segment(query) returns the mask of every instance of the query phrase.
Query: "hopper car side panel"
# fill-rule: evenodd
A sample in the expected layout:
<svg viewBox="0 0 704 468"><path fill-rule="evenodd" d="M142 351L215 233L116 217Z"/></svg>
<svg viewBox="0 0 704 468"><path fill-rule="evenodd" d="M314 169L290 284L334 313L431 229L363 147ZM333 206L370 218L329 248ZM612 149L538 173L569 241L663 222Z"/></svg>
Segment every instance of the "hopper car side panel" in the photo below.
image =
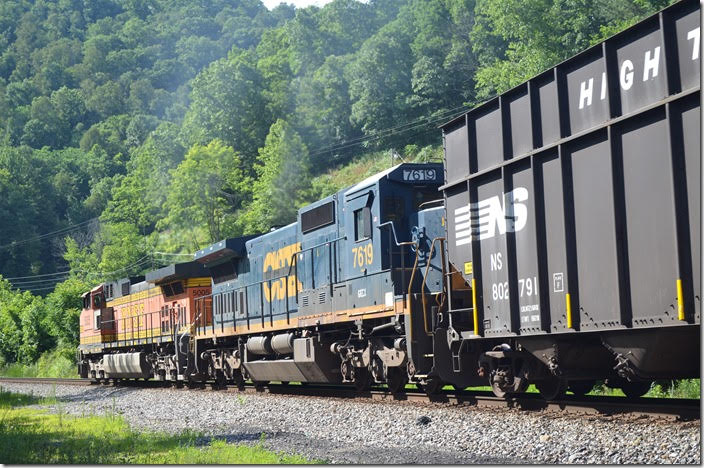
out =
<svg viewBox="0 0 704 468"><path fill-rule="evenodd" d="M700 244L699 5L686 0L567 61L444 126L448 254L450 263L468 281L475 280L478 290L479 336L504 337L536 334L686 325L700 323Z"/></svg>

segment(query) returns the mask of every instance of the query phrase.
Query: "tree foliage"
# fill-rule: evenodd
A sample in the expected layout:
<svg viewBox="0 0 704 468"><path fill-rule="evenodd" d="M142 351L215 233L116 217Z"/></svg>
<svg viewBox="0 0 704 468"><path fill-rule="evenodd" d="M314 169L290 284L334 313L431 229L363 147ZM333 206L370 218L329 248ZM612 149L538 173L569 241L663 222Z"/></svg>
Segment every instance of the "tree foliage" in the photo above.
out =
<svg viewBox="0 0 704 468"><path fill-rule="evenodd" d="M242 169L242 156L219 140L214 140L205 146L195 145L189 150L184 159L171 174L171 189L167 196L165 206L166 216L159 225L165 227L171 226L189 232L192 243L189 247L196 251L200 245L221 240L225 234L236 235L234 214L251 195L250 181ZM198 229L204 227L207 235L205 239L199 239Z"/></svg>
<svg viewBox="0 0 704 468"><path fill-rule="evenodd" d="M283 226L296 220L297 209L305 202L306 189L309 185L309 169L307 148L298 134L286 121L279 119L271 126L264 145L260 150L255 166L256 178L252 186L253 200L243 217L246 234L264 232L273 226Z"/></svg>

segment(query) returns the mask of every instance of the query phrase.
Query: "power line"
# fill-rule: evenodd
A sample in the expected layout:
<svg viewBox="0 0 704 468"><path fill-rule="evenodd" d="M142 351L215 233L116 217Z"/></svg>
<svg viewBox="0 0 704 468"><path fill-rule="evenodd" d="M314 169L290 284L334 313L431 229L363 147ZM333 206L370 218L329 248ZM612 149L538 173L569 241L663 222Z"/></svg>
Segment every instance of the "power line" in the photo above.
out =
<svg viewBox="0 0 704 468"><path fill-rule="evenodd" d="M192 257L192 254L180 254L161 252L156 252L156 251L142 257L133 264L123 267L122 269L111 272L102 272L89 270L75 269L70 269L52 273L33 275L18 277L2 277L2 279L7 280L14 284L27 284L44 281L50 281L54 279L65 279L70 276L71 273L84 273L88 275L93 275L104 276L119 272L132 267L142 265L149 261L148 257L152 254L179 256L185 256ZM46 278L43 280L31 281L38 278Z"/></svg>
<svg viewBox="0 0 704 468"><path fill-rule="evenodd" d="M11 282L14 286L20 286L39 283L43 283L60 282L65 280L68 279L69 275L64 276L66 277L59 277L47 279L31 280L27 281Z"/></svg>
<svg viewBox="0 0 704 468"><path fill-rule="evenodd" d="M66 227L62 229L44 234L30 238L12 242L11 244L0 245L0 249L4 249L14 247L38 240L50 237L54 237L60 235L66 234L92 222L98 220L98 218L93 218L71 226Z"/></svg>
<svg viewBox="0 0 704 468"><path fill-rule="evenodd" d="M55 286L52 286L48 287L38 288L24 289L20 289L20 291L25 292L27 291L34 292L42 291L53 290L55 289Z"/></svg>
<svg viewBox="0 0 704 468"><path fill-rule="evenodd" d="M173 256L182 256L193 257L193 254L187 254L175 253L161 252L155 251L151 253L162 255Z"/></svg>
<svg viewBox="0 0 704 468"><path fill-rule="evenodd" d="M68 278L70 275L63 278L59 277L55 278L50 278L38 280L30 280L26 281L12 282L12 286L23 291L38 291L52 289L60 282ZM131 268L143 266L151 262L151 256L147 254L131 264L116 270L108 272L92 271L85 271L89 278L97 278L111 275L125 271ZM48 287L49 284L53 284L53 286ZM85 270L77 270L81 272Z"/></svg>
<svg viewBox="0 0 704 468"><path fill-rule="evenodd" d="M10 281L12 280L23 279L39 278L40 277L55 276L69 273L73 270L65 270L57 272L44 274L35 275L20 277L3 277L3 279Z"/></svg>
<svg viewBox="0 0 704 468"><path fill-rule="evenodd" d="M419 126L432 124L444 120L449 119L452 114L460 114L472 108L472 105L465 105L441 112L433 117L431 116L425 116L409 122L396 126L378 130L372 134L347 140L331 146L321 149L309 154L312 156L340 150L363 143L376 140L393 135L395 130L401 130L395 133L403 133Z"/></svg>

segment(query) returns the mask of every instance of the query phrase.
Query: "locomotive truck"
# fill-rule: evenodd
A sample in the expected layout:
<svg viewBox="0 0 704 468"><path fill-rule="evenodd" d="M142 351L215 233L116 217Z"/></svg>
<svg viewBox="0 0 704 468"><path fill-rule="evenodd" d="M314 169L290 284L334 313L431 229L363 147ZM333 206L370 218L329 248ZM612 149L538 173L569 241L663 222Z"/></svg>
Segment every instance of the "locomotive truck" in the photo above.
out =
<svg viewBox="0 0 704 468"><path fill-rule="evenodd" d="M448 383L456 388L489 385L498 397L521 392L532 382L546 399L555 399L567 390L584 395L598 379L634 398L645 393L654 379L700 377L701 238L700 3L687 0L674 5L443 125L444 164L400 164L299 210L296 222L264 234L222 240L195 253L194 261L147 273L146 280L123 280L125 303L145 305L126 316L106 294L107 282L90 292L83 312L79 368L84 378L155 378L189 382L209 380L222 383L266 385L269 381L350 384L361 390L383 383L396 393L411 381L432 394ZM174 304L164 288L175 278L182 284L182 319L174 320ZM153 302L136 298L147 291L156 291Z"/></svg>

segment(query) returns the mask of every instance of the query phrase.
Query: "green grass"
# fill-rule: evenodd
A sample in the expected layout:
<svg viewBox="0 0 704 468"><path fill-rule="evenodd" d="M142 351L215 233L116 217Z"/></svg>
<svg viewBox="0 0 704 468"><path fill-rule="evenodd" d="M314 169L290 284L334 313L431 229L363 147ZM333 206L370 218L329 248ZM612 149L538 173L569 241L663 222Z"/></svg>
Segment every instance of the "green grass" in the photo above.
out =
<svg viewBox="0 0 704 468"><path fill-rule="evenodd" d="M29 395L23 395L6 392L0 388L0 463L9 464L247 464L307 464L320 462L297 455L279 454L263 448L263 438L256 445L231 444L224 441L209 439L194 431L187 431L175 436L157 432L142 432L131 430L122 417L111 411L101 415L72 416L65 413L57 399L42 399ZM26 406L37 403L58 405L57 414Z"/></svg>
<svg viewBox="0 0 704 468"><path fill-rule="evenodd" d="M61 349L56 349L42 354L36 362L31 364L12 363L0 368L0 376L9 377L35 377L58 378L78 378L77 367L72 356L73 350Z"/></svg>

